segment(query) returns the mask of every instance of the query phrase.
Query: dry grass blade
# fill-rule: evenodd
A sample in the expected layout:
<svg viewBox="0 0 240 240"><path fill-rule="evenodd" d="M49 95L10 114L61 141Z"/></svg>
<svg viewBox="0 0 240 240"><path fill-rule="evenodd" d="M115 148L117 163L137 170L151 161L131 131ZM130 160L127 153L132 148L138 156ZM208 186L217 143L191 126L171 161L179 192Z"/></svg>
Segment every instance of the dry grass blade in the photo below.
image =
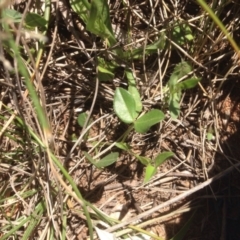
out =
<svg viewBox="0 0 240 240"><path fill-rule="evenodd" d="M154 1L150 0L98 1L46 0L45 2L25 1L0 1L0 142L1 146L0 159L0 238L65 239L80 239L95 238L94 226L113 233L120 239L133 238L139 234L158 239L171 239L184 228L186 219L197 209L196 218L183 239L239 239L239 229L240 215L237 211L240 193L239 188L239 168L240 90L238 52L234 52L227 38L231 35L237 43L240 39L239 23L240 10L238 1L208 1L209 6L222 22L229 35L216 26L211 17L195 1ZM114 105L116 89L130 97L125 109L132 110L130 105L135 106L130 124L122 123ZM164 114L164 121L140 118L153 110ZM163 164L159 164L161 153L174 152ZM147 170L151 169L149 183L143 184ZM186 82L193 85L202 78L193 89ZM148 124L159 122L148 129ZM172 118L174 109L176 118Z"/></svg>

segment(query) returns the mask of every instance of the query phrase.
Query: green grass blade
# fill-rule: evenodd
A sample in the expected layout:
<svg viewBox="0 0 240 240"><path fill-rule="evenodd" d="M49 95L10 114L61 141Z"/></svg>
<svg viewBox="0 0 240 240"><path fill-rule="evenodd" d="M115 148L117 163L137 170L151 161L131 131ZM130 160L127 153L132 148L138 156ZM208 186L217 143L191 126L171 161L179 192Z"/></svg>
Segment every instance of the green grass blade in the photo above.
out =
<svg viewBox="0 0 240 240"><path fill-rule="evenodd" d="M229 32L225 27L223 24L213 11L206 3L204 0L197 0L197 1L202 7L210 16L216 24L221 30L225 35L235 51L238 53L240 59L240 50L234 39L231 36Z"/></svg>
<svg viewBox="0 0 240 240"><path fill-rule="evenodd" d="M24 224L25 224L29 221L31 217L28 217L28 218L21 220L21 222L19 224L14 227L10 229L8 233L2 236L1 235L1 240L9 239L10 236L16 233L17 230L24 226Z"/></svg>
<svg viewBox="0 0 240 240"><path fill-rule="evenodd" d="M9 231L9 232L1 237L1 240L9 239L10 236L16 233L16 231L22 227L27 223L30 222L31 224L31 219L32 221L35 217L36 219L37 214L43 210L43 204L41 201L36 207L34 212L28 217L20 221L21 222L10 230ZM26 234L28 234L28 231L25 232L27 232ZM26 235L24 234L24 236L23 237ZM23 239L25 238L23 238L21 238Z"/></svg>
<svg viewBox="0 0 240 240"><path fill-rule="evenodd" d="M22 240L28 240L31 235L33 231L37 224L39 224L40 221L42 217L43 213L45 210L45 208L43 202L40 202L37 206L34 212L30 215L29 224L27 228L24 232L23 237L22 235Z"/></svg>
<svg viewBox="0 0 240 240"><path fill-rule="evenodd" d="M64 176L68 181L72 187L74 191L78 198L82 201L82 205L87 221L88 227L90 238L91 239L93 239L93 228L89 212L88 212L85 201L82 196L78 189L77 185L75 183L72 178L63 166L53 154L51 152L51 157L53 161L57 166L63 174Z"/></svg>
<svg viewBox="0 0 240 240"><path fill-rule="evenodd" d="M42 127L46 132L48 134L50 134L50 129L47 117L40 103L38 96L28 73L26 66L23 61L18 47L15 42L12 35L9 34L8 44L11 49L13 53L13 56L16 60L17 66L20 73L24 78L25 83L28 90L34 106L35 107L38 119ZM4 23L4 19L3 22L4 28L6 32L10 33L11 31L8 25Z"/></svg>

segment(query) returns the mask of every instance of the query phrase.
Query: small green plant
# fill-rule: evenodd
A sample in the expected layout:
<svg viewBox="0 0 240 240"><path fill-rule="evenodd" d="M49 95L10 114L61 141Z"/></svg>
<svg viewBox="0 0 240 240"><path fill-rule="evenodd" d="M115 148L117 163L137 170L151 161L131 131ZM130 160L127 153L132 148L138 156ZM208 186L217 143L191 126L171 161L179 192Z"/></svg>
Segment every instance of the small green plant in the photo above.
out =
<svg viewBox="0 0 240 240"><path fill-rule="evenodd" d="M117 88L115 92L114 99L114 111L121 121L127 124L131 124L128 130L125 135L127 137L128 132L133 129L137 132L143 134L147 132L152 126L158 123L163 120L165 116L163 112L157 109L152 109L148 112L143 114L144 115L139 116L142 109L142 105L139 93L138 92L132 81L132 84L135 94L132 94L128 91L122 88ZM150 158L137 155L132 152L130 146L124 142L125 137L123 137L123 141L116 143L116 146L121 149L126 151L130 154L137 158L142 164L146 166L144 181L144 183L148 182L156 173L158 168L165 160L174 155L172 152L165 152L158 154L156 158L152 161ZM128 86L131 87L131 85Z"/></svg>
<svg viewBox="0 0 240 240"><path fill-rule="evenodd" d="M158 123L163 120L165 116L163 112L157 109L152 109L146 113L141 114L142 110L142 104L140 96L133 76L131 72L127 70L126 73L128 80L129 85L128 90L121 88L117 88L114 95L114 110L116 114L123 123L129 124L128 130L122 135L120 142L116 142L115 145L118 148L127 152L131 155L137 158L142 164L146 166L146 170L144 179L144 183L148 182L156 173L159 166L166 160L174 155L172 152L163 152L157 155L153 160L147 157L140 156L132 152L130 147L125 141L125 139L128 135L130 131L134 129L138 133L143 134L147 132L154 125ZM119 156L118 152L112 152L107 155L103 158L99 160L93 159L89 153L84 152L85 157L97 168L103 168L108 166L116 162ZM80 126L84 125L86 117L86 113L81 113L78 118L78 122Z"/></svg>
<svg viewBox="0 0 240 240"><path fill-rule="evenodd" d="M187 23L181 22L177 22L174 26L172 30L171 37L172 41L179 45L184 45L185 43L193 41L194 37L192 33L192 31L190 27Z"/></svg>
<svg viewBox="0 0 240 240"><path fill-rule="evenodd" d="M189 74L192 70L191 66L186 62L183 61L175 66L173 73L172 73L168 82L169 92L167 97L168 99L169 108L171 116L174 119L178 117L180 113L180 102L183 89L184 90L189 89L195 87L200 80L200 78L193 77L191 78L187 78L186 80L179 82L180 79Z"/></svg>
<svg viewBox="0 0 240 240"><path fill-rule="evenodd" d="M118 42L114 34L111 23L110 19L108 2L105 0L100 1L96 0L93 0L90 5L84 1L77 1L69 1L72 7L79 15L82 18L86 25L87 30L95 35L100 36L105 43L105 45L112 48L112 55L117 57L120 61L125 62L135 59L141 59L143 56L143 54L148 55L155 53L160 49L163 49L165 45L165 34L161 33L156 41L144 47L140 47L138 48L125 51L120 47L114 47ZM114 59L110 61L105 59L101 57L98 57L98 77L100 81L111 81L114 76L115 69L120 66ZM85 13L89 11L89 16Z"/></svg>
<svg viewBox="0 0 240 240"><path fill-rule="evenodd" d="M138 116L140 112L137 105L141 105L136 102L139 101L138 96L135 98L134 97L130 92L120 87L116 89L114 97L114 110L117 115L122 122L129 124L133 124L134 129L139 133L146 133L152 126L161 121L165 118L163 112L157 109L153 109L143 115L139 117Z"/></svg>
<svg viewBox="0 0 240 240"><path fill-rule="evenodd" d="M127 144L124 142L118 142L114 145L120 149L121 149L127 152L131 155L138 159L142 164L146 166L145 172L144 183L147 183L157 172L157 168L162 164L169 158L175 155L171 152L163 152L157 155L153 160L147 157L140 156L131 151L131 147Z"/></svg>
<svg viewBox="0 0 240 240"><path fill-rule="evenodd" d="M206 138L208 141L211 141L215 139L215 136L214 129L210 126L207 131Z"/></svg>
<svg viewBox="0 0 240 240"><path fill-rule="evenodd" d="M42 30L47 30L47 28L46 27L48 22L47 22L45 18L39 15L40 14L32 13L28 12L27 14L26 12L26 16L24 20L23 24L26 29L33 29L36 27L42 28ZM2 10L2 16L7 22L7 20L14 23L19 23L22 21L23 17L23 15L19 12L13 9L9 9L7 8Z"/></svg>

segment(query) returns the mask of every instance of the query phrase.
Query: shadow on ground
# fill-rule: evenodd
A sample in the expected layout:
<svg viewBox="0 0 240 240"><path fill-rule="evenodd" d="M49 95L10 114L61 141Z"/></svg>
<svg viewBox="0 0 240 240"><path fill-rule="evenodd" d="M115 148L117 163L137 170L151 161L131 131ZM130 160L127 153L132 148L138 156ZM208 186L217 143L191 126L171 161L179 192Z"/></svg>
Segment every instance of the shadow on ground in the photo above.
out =
<svg viewBox="0 0 240 240"><path fill-rule="evenodd" d="M191 196L191 205L192 210L188 213L181 216L181 221L177 224L171 224L165 223L165 228L167 235L166 239L171 239L187 222L193 214L195 208L199 207L194 216L193 220L184 237L178 239L183 239L220 240L240 240L240 168L238 168L223 176L223 177L202 190ZM224 85L223 88L225 93L219 101L228 101L228 106L231 110L227 120L227 123L221 132L220 140L223 153L217 153L214 160L214 166L209 174L210 178L225 170L233 164L239 163L240 157L240 119L240 86L239 82L236 82L235 87L232 83Z"/></svg>

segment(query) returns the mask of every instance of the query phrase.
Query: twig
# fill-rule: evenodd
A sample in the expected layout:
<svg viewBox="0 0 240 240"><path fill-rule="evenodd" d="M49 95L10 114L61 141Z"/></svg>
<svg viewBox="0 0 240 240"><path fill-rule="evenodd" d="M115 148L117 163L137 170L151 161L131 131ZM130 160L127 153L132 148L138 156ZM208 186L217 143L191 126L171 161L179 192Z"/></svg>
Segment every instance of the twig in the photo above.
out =
<svg viewBox="0 0 240 240"><path fill-rule="evenodd" d="M115 231L127 225L135 222L160 210L161 209L170 205L185 198L190 195L200 190L209 185L213 182L219 179L225 175L229 173L236 168L240 166L240 163L238 163L234 165L210 179L187 191L159 205L149 210L142 213L137 216L118 224L112 227L110 227L105 231L111 232Z"/></svg>

